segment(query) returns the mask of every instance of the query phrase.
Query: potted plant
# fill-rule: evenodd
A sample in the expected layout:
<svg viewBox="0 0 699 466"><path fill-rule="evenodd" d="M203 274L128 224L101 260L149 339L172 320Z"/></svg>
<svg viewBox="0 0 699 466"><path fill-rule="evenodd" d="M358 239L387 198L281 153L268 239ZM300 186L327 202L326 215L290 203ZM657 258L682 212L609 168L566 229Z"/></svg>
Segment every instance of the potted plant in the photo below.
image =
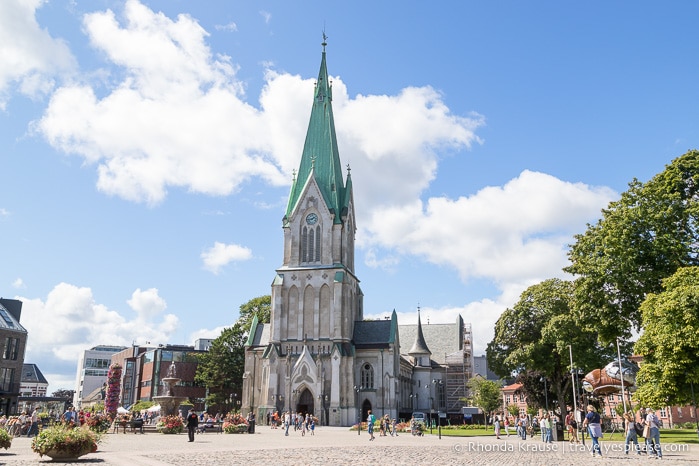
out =
<svg viewBox="0 0 699 466"><path fill-rule="evenodd" d="M11 445L12 440L12 436L10 436L6 429L2 428L0 428L0 448L9 449Z"/></svg>
<svg viewBox="0 0 699 466"><path fill-rule="evenodd" d="M31 448L41 456L46 455L54 459L60 459L77 458L86 454L97 451L97 446L102 437L96 432L86 427L75 428L63 425L56 425L43 429L32 441Z"/></svg>

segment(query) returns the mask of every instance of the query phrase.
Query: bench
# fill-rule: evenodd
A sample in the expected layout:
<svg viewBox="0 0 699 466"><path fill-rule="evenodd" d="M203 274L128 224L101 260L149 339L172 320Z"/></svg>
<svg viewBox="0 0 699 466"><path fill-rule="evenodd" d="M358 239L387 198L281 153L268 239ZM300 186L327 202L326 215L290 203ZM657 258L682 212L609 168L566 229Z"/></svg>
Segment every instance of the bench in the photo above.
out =
<svg viewBox="0 0 699 466"><path fill-rule="evenodd" d="M220 420L219 422L215 422L210 424L208 423L201 423L197 428L197 433L205 433L208 431L210 431L218 433L222 433L222 424L223 424Z"/></svg>

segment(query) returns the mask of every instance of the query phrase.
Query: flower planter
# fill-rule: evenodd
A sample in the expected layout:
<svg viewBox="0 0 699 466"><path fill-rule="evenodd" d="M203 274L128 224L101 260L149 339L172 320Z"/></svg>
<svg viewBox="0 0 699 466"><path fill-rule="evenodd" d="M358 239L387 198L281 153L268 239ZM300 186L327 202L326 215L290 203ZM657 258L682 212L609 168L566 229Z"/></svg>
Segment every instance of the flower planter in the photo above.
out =
<svg viewBox="0 0 699 466"><path fill-rule="evenodd" d="M65 461L76 459L89 453L97 451L100 435L86 427L76 428L61 425L57 425L43 430L36 436L32 440L31 449L42 457L45 455L57 461Z"/></svg>
<svg viewBox="0 0 699 466"><path fill-rule="evenodd" d="M89 451L81 452L77 454L69 451L48 450L45 455L49 457L55 461L67 461L74 460L91 452Z"/></svg>

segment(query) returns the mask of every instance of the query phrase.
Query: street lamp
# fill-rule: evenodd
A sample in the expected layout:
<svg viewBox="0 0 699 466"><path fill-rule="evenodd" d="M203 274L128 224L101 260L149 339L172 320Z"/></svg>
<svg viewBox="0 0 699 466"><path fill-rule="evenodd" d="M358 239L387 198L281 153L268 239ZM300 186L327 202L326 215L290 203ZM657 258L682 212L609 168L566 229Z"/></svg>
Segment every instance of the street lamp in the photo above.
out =
<svg viewBox="0 0 699 466"><path fill-rule="evenodd" d="M441 428L440 409L441 405L440 401L441 386L442 388L443 383L442 379L432 379L432 383L435 388L438 402L437 417L438 427L439 439L441 439ZM430 433L432 433L432 424L430 427ZM432 403L432 410L434 407ZM439 387L439 389L436 388ZM432 401L433 404L433 398Z"/></svg>
<svg viewBox="0 0 699 466"><path fill-rule="evenodd" d="M275 396L275 406L278 413L280 410L278 406L278 405L281 401L282 403L284 398L283 395L280 394L276 395Z"/></svg>
<svg viewBox="0 0 699 466"><path fill-rule="evenodd" d="M577 419L577 409L576 392L575 377L575 373L573 363L572 349L572 345L568 345L570 357L570 368L573 393L574 414L574 418L578 423L582 421Z"/></svg>
<svg viewBox="0 0 699 466"><path fill-rule="evenodd" d="M625 414L627 412L625 395L624 378L623 369L621 357L619 339L617 336L616 340L618 355L619 372L621 383L622 399L624 411Z"/></svg>
<svg viewBox="0 0 699 466"><path fill-rule="evenodd" d="M355 385L354 388L356 394L355 401L355 406L357 411L358 427L358 435L360 435L361 429L361 416L359 408L359 397L360 387Z"/></svg>
<svg viewBox="0 0 699 466"><path fill-rule="evenodd" d="M546 411L548 414L549 410L548 401L548 397L547 380L545 376L541 377L541 379L544 383L545 405Z"/></svg>
<svg viewBox="0 0 699 466"><path fill-rule="evenodd" d="M300 394L300 390L293 390L292 393L292 405L290 408L295 412L297 411L296 402L296 400L299 394Z"/></svg>

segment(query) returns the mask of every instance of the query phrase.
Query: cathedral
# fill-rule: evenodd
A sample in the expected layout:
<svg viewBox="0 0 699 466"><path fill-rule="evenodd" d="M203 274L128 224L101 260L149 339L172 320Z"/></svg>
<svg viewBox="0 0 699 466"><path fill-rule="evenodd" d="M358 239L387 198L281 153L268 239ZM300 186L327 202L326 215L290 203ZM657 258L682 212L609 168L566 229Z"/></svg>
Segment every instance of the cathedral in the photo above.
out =
<svg viewBox="0 0 699 466"><path fill-rule="evenodd" d="M320 68L314 90L311 114L299 167L294 176L282 225L283 233L283 260L271 283L271 323L253 321L245 349L245 366L241 409L244 414L253 411L261 422L269 412L295 411L314 414L322 425L349 426L366 419L369 409L378 417L387 414L393 419L409 418L414 411L424 412L427 416L460 418L466 382L474 370L470 326L459 316L454 324L423 325L419 313L417 325L399 325L395 309L390 317L382 320L365 320L360 282L355 273L355 246L356 218L350 169L343 175L337 142L332 107L332 88L328 75L324 39Z"/></svg>

